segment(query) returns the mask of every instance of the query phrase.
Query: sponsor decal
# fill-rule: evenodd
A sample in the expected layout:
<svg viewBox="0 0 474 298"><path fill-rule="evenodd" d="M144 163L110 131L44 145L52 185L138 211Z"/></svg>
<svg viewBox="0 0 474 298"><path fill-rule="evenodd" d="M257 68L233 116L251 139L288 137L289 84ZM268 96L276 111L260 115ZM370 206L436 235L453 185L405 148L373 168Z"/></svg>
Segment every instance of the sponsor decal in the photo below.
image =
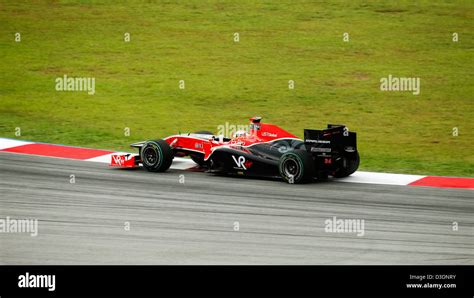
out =
<svg viewBox="0 0 474 298"><path fill-rule="evenodd" d="M195 148L198 149L202 149L203 148L203 144L201 143L195 143Z"/></svg>
<svg viewBox="0 0 474 298"><path fill-rule="evenodd" d="M253 164L252 161L248 160L244 163L244 165L246 168L250 168L252 165Z"/></svg>
<svg viewBox="0 0 474 298"><path fill-rule="evenodd" d="M351 146L347 146L343 149L347 152L351 152L349 153L355 152L355 148Z"/></svg>
<svg viewBox="0 0 474 298"><path fill-rule="evenodd" d="M234 139L230 141L230 144L240 146L244 146L245 144L245 142L240 139Z"/></svg>
<svg viewBox="0 0 474 298"><path fill-rule="evenodd" d="M275 137L277 137L277 134L272 133L268 132L262 132L262 136Z"/></svg>
<svg viewBox="0 0 474 298"><path fill-rule="evenodd" d="M331 152L331 148L323 148L315 147L311 147L311 152L327 152L327 153Z"/></svg>
<svg viewBox="0 0 474 298"><path fill-rule="evenodd" d="M237 166L233 168L237 169L241 169L246 170L251 167L252 163L252 161L248 160L243 156L239 156L237 159L233 154L232 157L234 161Z"/></svg>
<svg viewBox="0 0 474 298"><path fill-rule="evenodd" d="M305 142L310 143L316 143L325 144L329 144L332 142L328 140L318 140L306 139Z"/></svg>
<svg viewBox="0 0 474 298"><path fill-rule="evenodd" d="M114 164L121 166L125 163L125 156L121 155L112 155L113 163Z"/></svg>
<svg viewBox="0 0 474 298"><path fill-rule="evenodd" d="M118 166L134 166L134 156L127 154L129 155L112 155L112 160L111 165Z"/></svg>

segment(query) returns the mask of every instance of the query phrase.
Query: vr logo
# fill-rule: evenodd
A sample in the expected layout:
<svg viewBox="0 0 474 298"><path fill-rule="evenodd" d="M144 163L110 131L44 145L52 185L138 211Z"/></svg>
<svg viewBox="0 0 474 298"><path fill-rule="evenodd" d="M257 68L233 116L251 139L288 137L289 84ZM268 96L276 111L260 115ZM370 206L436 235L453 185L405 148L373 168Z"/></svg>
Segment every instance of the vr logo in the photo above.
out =
<svg viewBox="0 0 474 298"><path fill-rule="evenodd" d="M113 163L120 166L124 164L124 158L125 160L124 156L118 155L112 155L113 161Z"/></svg>
<svg viewBox="0 0 474 298"><path fill-rule="evenodd" d="M246 160L244 156L239 156L237 160L233 154L232 157L238 168L243 168L241 169L247 170L246 166L245 165Z"/></svg>

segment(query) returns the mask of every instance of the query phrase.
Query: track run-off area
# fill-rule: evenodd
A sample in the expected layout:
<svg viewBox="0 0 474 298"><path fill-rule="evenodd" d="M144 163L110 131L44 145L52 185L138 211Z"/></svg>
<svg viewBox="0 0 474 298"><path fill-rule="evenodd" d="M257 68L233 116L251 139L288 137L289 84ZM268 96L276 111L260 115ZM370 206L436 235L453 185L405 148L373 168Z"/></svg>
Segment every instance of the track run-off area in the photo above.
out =
<svg viewBox="0 0 474 298"><path fill-rule="evenodd" d="M358 172L351 177L299 185L290 185L277 180L254 179L220 176L192 170L191 160L177 159L167 173L151 173L141 169L118 169L107 166L112 152L106 151L0 139L0 219L38 219L38 234L4 232L0 233L0 264L363 264L474 264L474 196L472 178L457 178ZM363 221L363 233L328 231L327 220L350 219Z"/></svg>

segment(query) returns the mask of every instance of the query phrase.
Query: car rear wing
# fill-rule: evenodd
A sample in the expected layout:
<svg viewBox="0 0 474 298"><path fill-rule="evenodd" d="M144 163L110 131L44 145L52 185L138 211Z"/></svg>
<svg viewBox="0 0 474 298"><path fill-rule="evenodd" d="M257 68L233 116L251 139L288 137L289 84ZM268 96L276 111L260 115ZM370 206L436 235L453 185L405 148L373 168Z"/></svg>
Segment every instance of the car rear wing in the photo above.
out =
<svg viewBox="0 0 474 298"><path fill-rule="evenodd" d="M335 153L345 154L349 154L357 152L356 132L350 132L346 126L340 125L328 124L327 129L321 130L304 129L304 138L305 146L308 152L327 155L331 155Z"/></svg>

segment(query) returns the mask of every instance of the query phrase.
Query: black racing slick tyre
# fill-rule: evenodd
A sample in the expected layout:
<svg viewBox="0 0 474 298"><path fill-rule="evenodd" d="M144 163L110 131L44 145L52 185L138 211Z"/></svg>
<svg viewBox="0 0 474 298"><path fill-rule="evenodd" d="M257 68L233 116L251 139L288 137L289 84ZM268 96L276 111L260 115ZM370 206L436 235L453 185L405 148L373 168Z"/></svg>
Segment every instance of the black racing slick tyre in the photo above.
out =
<svg viewBox="0 0 474 298"><path fill-rule="evenodd" d="M314 173L314 166L312 158L308 152L304 150L293 150L284 154L280 157L279 166L279 171L281 176L286 182L291 183L304 183L309 182L312 180Z"/></svg>
<svg viewBox="0 0 474 298"><path fill-rule="evenodd" d="M356 153L352 158L344 157L343 163L342 167L337 170L334 174L334 177L339 178L347 177L348 176L352 174L358 169L360 161L359 153L357 151Z"/></svg>
<svg viewBox="0 0 474 298"><path fill-rule="evenodd" d="M205 163L204 159L204 155L202 154L196 153L198 154L190 154L190 158L197 164L201 167L204 167L206 163ZM194 133L196 134L200 134L213 135L213 133L209 131L198 131Z"/></svg>
<svg viewBox="0 0 474 298"><path fill-rule="evenodd" d="M163 172L169 169L171 165L173 158L173 151L169 145L166 141L160 139L160 140L147 141L141 149L140 154L143 166L147 170L151 172Z"/></svg>

